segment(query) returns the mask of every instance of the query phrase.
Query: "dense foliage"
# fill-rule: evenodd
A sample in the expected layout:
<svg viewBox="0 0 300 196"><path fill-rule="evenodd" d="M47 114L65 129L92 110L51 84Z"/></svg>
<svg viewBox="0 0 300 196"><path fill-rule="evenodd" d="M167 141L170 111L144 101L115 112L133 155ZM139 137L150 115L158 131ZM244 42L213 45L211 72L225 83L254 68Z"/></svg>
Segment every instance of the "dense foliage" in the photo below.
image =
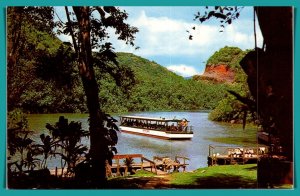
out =
<svg viewBox="0 0 300 196"><path fill-rule="evenodd" d="M177 75L156 63L129 53L117 53L117 60L121 69L132 71L134 76L134 81L124 80L121 82L133 84L133 86L122 84L116 84L114 77L98 68L95 67L96 76L100 87L99 97L104 111L112 113L134 111L180 110L213 109L219 100L223 99L226 87L224 84L209 84L199 81L187 80L182 77ZM27 112L34 113L75 112L86 112L87 110L84 104L85 99L83 90L81 85L80 78L76 75L77 69L74 65L74 55L67 44L60 42L55 38L45 35L39 43L40 47L46 47L44 43L55 41L53 46L47 46L48 50L52 52L43 51L43 56L36 56L34 62L34 68L32 68L30 82L22 92L17 105ZM23 80L18 83L23 83L28 82Z"/></svg>
<svg viewBox="0 0 300 196"><path fill-rule="evenodd" d="M7 11L7 79L8 109L11 110L15 107L19 107L21 96L28 87L28 86L34 79L34 71L36 67L37 58L41 57L44 53L53 54L59 45L59 40L54 38L51 27L53 26L52 15L53 10L50 8L38 8L34 9L29 7L9 7Z"/></svg>
<svg viewBox="0 0 300 196"><path fill-rule="evenodd" d="M66 112L79 111L84 107L81 98L78 94L83 93L79 84L78 77L75 77L76 73L75 66L73 62L74 57L74 53L68 44L62 43L59 39L55 37L53 30L54 25L53 18L53 7L8 7L7 12L7 29L8 51L7 80L8 110L10 111L16 108L21 108L27 112L36 113L56 112L58 107L62 111ZM75 105L76 103L76 108L69 108Z"/></svg>
<svg viewBox="0 0 300 196"><path fill-rule="evenodd" d="M8 142L7 160L8 188L37 188L40 186L48 186L56 180L69 176L74 176L80 162L84 156L88 157L88 147L82 144L81 143L81 138L89 136L89 132L81 128L81 123L72 121L69 123L67 119L62 116L59 119L54 125L46 124L49 134L42 133L39 137L35 137L33 131L28 130L28 124L26 116L21 110L14 110L8 113L8 133L7 144ZM60 169L61 173L54 176L50 176L48 161L53 158L57 160L55 167Z"/></svg>
<svg viewBox="0 0 300 196"><path fill-rule="evenodd" d="M95 70L98 83L100 87L99 97L104 111L114 113L138 111L185 110L214 109L218 104L222 105L230 99L223 99L228 94L226 90L231 89L242 93L247 87L245 84L245 76L237 68L236 81L235 85L215 84L189 79L185 79L179 76L156 63L135 55L127 53L117 53L117 60L121 69L131 71L134 76L132 81L126 79L121 82L129 84L116 84L114 77L95 66ZM52 45L47 45L47 50L52 52L43 51L42 56L35 57L33 71L31 70L31 81L21 93L20 100L17 105L27 112L34 113L75 112L88 112L84 103L85 98L80 79L76 74L77 70L74 64L74 54L68 45L59 41L55 38L50 36L45 36L40 38L39 47L45 48L47 43L57 43ZM229 62L229 66L237 66L239 59L246 53L237 48L229 47L225 47L213 55L207 62L214 63L220 62L225 63ZM231 120L233 114L228 115L231 117L225 117L224 113L231 113L236 110L232 106L233 97L229 95L231 100L229 105L225 107L219 106L213 113L211 119L216 120L227 121ZM232 55L238 55L233 58ZM230 61L226 59L234 59Z"/></svg>
<svg viewBox="0 0 300 196"><path fill-rule="evenodd" d="M207 61L207 66L213 65L224 64L228 65L231 69L240 70L241 70L241 68L239 64L240 60L244 57L247 52L248 51L244 51L237 47L232 47L226 46L215 52Z"/></svg>
<svg viewBox="0 0 300 196"><path fill-rule="evenodd" d="M96 64L101 65L102 53L94 53L95 73L99 87L100 87L99 96L103 111L111 113L118 113L136 111L188 110L192 110L207 109L211 110L215 109L210 116L211 120L225 121L229 121L239 116L240 103L237 102L233 96L228 94L225 90L233 90L244 96L247 96L247 86L245 82L245 76L239 67L239 61L247 53L238 48L226 46L213 54L208 61L208 66L223 63L235 69L236 76L234 85L209 83L192 79L185 79L168 70L162 66L156 63L130 53L116 53L118 66L114 62L106 63L105 70ZM15 46L19 51L14 64L8 64L8 70L9 110L20 108L26 112L35 113L78 112L87 112L86 99L75 62L76 58L75 52L69 43L63 43L53 35L51 29L44 29L37 25L31 26L24 21L25 25L18 31L22 36L23 44ZM12 32L15 24L8 19L9 41L13 42L14 37ZM45 13L51 13L51 10L44 10ZM15 13L11 11L11 15ZM35 17L33 13L32 18Z"/></svg>
<svg viewBox="0 0 300 196"><path fill-rule="evenodd" d="M249 51L243 51L236 47L230 47L226 46L215 52L207 61L207 66L223 64L227 65L230 69L234 70L235 74L235 80L234 84L230 86L227 90L231 90L243 97L251 98L246 80L246 75L243 71L239 64L241 60ZM248 109L246 105L237 100L235 96L227 92L225 99L220 100L216 108L210 113L209 118L214 121L237 122L242 122L244 119L252 121L252 115L245 113Z"/></svg>
<svg viewBox="0 0 300 196"><path fill-rule="evenodd" d="M216 105L217 101L222 99L225 92L225 85L222 84L216 85L190 80L185 80L183 77L179 76L156 63L129 53L118 53L118 61L120 65L127 66L128 68L133 70L135 77L135 84L129 93L129 97L125 96L121 91L117 89L115 85L111 83L112 79L107 76L106 80L101 80L101 84L107 88L102 88L101 94L102 100L105 104L106 110L113 112L142 111L174 110L185 110L208 109L213 109ZM113 105L116 108L112 108Z"/></svg>

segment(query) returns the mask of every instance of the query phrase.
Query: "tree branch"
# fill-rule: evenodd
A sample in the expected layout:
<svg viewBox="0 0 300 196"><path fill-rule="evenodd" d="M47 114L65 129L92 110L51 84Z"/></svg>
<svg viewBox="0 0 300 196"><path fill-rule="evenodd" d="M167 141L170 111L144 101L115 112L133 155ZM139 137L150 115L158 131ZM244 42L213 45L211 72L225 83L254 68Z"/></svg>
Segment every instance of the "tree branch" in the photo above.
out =
<svg viewBox="0 0 300 196"><path fill-rule="evenodd" d="M67 25L70 31L70 33L71 35L74 48L77 55L79 54L79 51L77 43L75 37L72 26L72 22L69 15L68 7L66 6L65 5L65 9L68 22Z"/></svg>

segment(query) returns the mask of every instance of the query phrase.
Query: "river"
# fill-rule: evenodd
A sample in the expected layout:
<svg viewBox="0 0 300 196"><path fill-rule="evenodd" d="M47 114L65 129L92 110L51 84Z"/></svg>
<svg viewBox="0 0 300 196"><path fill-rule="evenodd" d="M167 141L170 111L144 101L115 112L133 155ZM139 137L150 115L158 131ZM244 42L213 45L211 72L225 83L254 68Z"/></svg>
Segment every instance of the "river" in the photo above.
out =
<svg viewBox="0 0 300 196"><path fill-rule="evenodd" d="M178 118L179 119L185 118L190 121L189 125L193 126L194 137L190 140L178 141L172 141L146 137L119 132L118 134L119 140L117 146L116 146L119 154L143 154L146 158L150 159L154 156L168 156L173 158L177 155L188 157L190 159L188 163L190 164L186 169L190 171L199 168L207 166L208 146L213 145L219 146L238 145L235 143L228 144L227 140L225 144L222 139L218 140L218 138L231 138L240 140L239 145L248 145L255 144L255 132L254 128L243 130L242 125L222 124L211 121L208 118L208 112L200 111L184 111L182 112L153 112L131 113L129 115L134 115L150 117ZM30 129L35 131L34 137L38 138L41 133L49 134L45 127L46 123L53 124L58 121L59 116L64 116L70 120L68 121L78 121L82 122L82 129L88 129L88 114L30 114L28 118ZM55 160L49 160L49 168L53 168L56 164ZM89 144L89 139L83 139L82 143L88 146ZM249 137L252 142L249 143ZM118 116L114 117L118 120Z"/></svg>

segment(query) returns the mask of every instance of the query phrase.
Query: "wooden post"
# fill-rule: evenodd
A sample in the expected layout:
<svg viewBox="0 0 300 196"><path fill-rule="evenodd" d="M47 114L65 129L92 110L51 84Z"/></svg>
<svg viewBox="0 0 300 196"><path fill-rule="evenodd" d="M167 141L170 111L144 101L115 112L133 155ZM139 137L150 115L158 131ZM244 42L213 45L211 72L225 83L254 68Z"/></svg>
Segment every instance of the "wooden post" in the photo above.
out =
<svg viewBox="0 0 300 196"><path fill-rule="evenodd" d="M63 168L62 166L61 171L61 179L63 176L64 166Z"/></svg>
<svg viewBox="0 0 300 196"><path fill-rule="evenodd" d="M141 157L141 170L143 170L143 157Z"/></svg>
<svg viewBox="0 0 300 196"><path fill-rule="evenodd" d="M246 149L245 151L246 148L243 148L242 154L243 164L244 166L245 162L245 153Z"/></svg>
<svg viewBox="0 0 300 196"><path fill-rule="evenodd" d="M128 166L126 164L125 169L124 177L125 176L129 175L128 174Z"/></svg>
<svg viewBox="0 0 300 196"><path fill-rule="evenodd" d="M119 163L119 159L116 159L117 167L117 171L116 175L119 176L120 174L120 172L119 167L120 167Z"/></svg>

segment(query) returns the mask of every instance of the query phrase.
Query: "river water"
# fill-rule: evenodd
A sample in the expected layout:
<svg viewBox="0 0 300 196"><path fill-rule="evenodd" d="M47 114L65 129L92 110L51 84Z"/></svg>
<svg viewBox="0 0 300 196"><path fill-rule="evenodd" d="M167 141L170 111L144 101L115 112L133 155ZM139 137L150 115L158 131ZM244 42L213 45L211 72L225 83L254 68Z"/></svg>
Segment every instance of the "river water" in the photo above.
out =
<svg viewBox="0 0 300 196"><path fill-rule="evenodd" d="M119 132L118 134L119 140L117 146L116 145L119 154L142 154L151 161L153 156L168 156L174 159L176 155L188 157L190 159L188 163L190 164L186 169L190 171L198 168L207 166L207 160L209 145L224 146L235 145L221 142L217 142L212 138L220 138L233 137L236 135L243 135L243 137L255 137L254 134L249 134L249 131L242 130L242 126L234 126L230 124L221 124L208 120L208 112L198 111L193 112L189 111L185 112L153 112L131 113L128 115L133 115L151 117L174 118L180 119L185 118L189 120L189 125L193 126L194 135L192 139L183 141L179 140L173 141L159 139ZM37 139L41 133L49 134L45 127L46 123L53 124L58 121L59 116L64 116L70 120L68 121L78 121L82 122L82 128L88 130L88 115L84 114L32 114L27 117L31 131L33 129L35 133L34 137ZM53 168L57 164L55 160L51 160L48 162L49 168ZM81 142L89 147L89 139L85 138ZM114 116L118 121L119 117Z"/></svg>

